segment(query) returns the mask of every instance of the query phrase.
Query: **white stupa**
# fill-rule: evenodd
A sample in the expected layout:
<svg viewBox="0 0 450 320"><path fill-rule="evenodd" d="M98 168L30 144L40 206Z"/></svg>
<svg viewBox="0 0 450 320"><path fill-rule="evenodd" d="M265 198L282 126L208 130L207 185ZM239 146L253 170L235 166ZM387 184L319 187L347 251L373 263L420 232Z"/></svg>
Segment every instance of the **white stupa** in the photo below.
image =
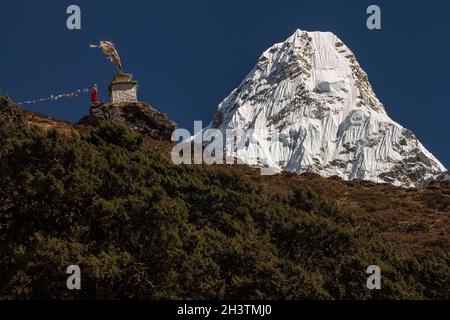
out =
<svg viewBox="0 0 450 320"><path fill-rule="evenodd" d="M124 103L137 102L138 100L137 98L138 82L132 79L133 76L130 74L126 74L120 73L114 77L109 87L109 92L111 99L111 103Z"/></svg>

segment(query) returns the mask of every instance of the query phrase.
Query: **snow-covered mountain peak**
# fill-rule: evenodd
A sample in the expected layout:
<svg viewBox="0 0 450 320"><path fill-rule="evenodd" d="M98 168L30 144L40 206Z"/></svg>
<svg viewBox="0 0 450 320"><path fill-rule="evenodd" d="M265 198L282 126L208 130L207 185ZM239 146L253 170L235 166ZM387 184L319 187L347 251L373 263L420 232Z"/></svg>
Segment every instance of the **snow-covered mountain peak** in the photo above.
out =
<svg viewBox="0 0 450 320"><path fill-rule="evenodd" d="M412 133L389 118L382 103L378 100L366 74L358 63L354 54L338 37L329 32L309 32L298 30L285 41L274 45L263 53L256 65L240 85L221 104L210 126L224 131L229 128L239 136L249 129L260 131L257 146L251 144L239 151L226 151L252 165L260 164L255 150L263 150L269 165L277 169L298 172L315 172L325 176L337 175L347 180L356 178L407 186L417 186L445 170L441 163L427 151Z"/></svg>

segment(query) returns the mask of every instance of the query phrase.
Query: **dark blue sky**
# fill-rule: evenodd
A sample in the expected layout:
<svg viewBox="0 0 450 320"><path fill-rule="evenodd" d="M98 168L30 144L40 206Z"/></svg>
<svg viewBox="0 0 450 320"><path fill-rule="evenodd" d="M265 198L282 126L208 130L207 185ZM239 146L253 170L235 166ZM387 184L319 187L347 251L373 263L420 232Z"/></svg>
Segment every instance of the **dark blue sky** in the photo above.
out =
<svg viewBox="0 0 450 320"><path fill-rule="evenodd" d="M352 50L367 73L376 92L392 118L415 133L426 147L448 167L450 163L449 132L450 106L450 28L449 24L450 0L407 1L323 0L319 1L285 0L270 1L244 0L140 1L136 0L118 1L95 0L49 1L0 0L1 11L0 28L0 90L18 101L42 97L89 86L96 82L100 84L101 98L107 100L107 83L116 72L115 67L107 61L99 50L90 49L88 45L105 39L117 44L126 71L133 74L140 83L139 97L170 116L183 127L191 129L195 120L210 121L218 105L241 81L252 68L262 52L273 44L284 40L297 29L312 31L331 31L340 37ZM87 113L90 104L87 96L26 107L48 115L75 121ZM366 7L371 4L378 4L382 11L382 31L371 31L366 28ZM66 27L66 8L71 4L78 4L82 11L82 31L69 31Z"/></svg>

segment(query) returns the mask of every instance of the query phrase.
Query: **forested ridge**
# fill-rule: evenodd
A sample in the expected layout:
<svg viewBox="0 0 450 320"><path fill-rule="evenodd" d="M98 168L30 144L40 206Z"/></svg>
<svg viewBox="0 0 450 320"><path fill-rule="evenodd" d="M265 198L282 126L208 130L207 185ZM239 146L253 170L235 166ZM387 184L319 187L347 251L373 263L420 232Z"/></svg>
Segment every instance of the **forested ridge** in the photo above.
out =
<svg viewBox="0 0 450 320"><path fill-rule="evenodd" d="M360 217L371 212L363 206L340 205L330 194L323 194L306 179L297 179L288 174L264 178L252 177L251 170L242 170L237 166L173 165L154 140L112 121L104 121L92 126L75 127L67 123L62 130L34 125L26 112L6 98L0 98L0 299L316 299L450 299L450 256L446 242L441 240L419 245L413 250L404 250L398 242L382 235L378 226L368 216L366 224ZM82 290L69 291L66 286L66 268L71 265L79 265L82 272ZM366 267L376 264L382 269L382 289L371 291L366 288ZM431 202L438 214L448 221L448 185L444 185ZM283 186L278 188L266 182L272 178Z"/></svg>

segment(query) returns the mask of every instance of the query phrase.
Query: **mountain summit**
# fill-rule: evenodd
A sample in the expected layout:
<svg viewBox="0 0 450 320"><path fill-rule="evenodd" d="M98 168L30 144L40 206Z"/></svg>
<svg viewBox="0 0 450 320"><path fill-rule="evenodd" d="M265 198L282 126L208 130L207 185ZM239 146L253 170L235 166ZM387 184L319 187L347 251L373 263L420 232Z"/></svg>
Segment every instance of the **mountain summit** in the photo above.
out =
<svg viewBox="0 0 450 320"><path fill-rule="evenodd" d="M383 105L377 98L367 77L349 48L334 34L326 32L307 32L298 30L284 42L276 44L263 53L256 65L240 85L222 102L209 127L223 131L230 130L237 136L241 136L250 129L258 131L258 138L233 154L250 165L258 165L259 150L265 154L267 164L275 169L299 173L314 172L326 177L336 175L346 180L361 179L407 187L418 186L443 173L445 168L418 140L413 133L392 120L387 114Z"/></svg>

